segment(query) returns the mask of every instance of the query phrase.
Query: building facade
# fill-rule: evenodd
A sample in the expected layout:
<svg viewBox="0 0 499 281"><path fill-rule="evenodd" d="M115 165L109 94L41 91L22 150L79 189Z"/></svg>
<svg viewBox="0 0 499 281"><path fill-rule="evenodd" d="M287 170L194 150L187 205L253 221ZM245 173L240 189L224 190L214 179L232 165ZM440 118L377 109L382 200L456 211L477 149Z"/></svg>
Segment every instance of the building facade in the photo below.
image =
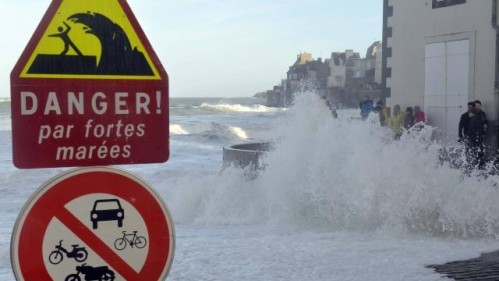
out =
<svg viewBox="0 0 499 281"><path fill-rule="evenodd" d="M416 1L398 0L384 0L382 84L385 89L384 95L389 106L397 104L404 108L409 106L420 105L424 106L428 123L439 128L438 138L450 142L458 140L458 126L460 115L467 111L467 102L477 100L482 101L490 126L488 143L497 147L497 135L499 115L499 101L497 89L497 12L497 0L420 0Z"/></svg>
<svg viewBox="0 0 499 281"><path fill-rule="evenodd" d="M345 88L349 79L372 77L371 85L373 83L381 85L382 79L382 46L381 41L376 41L368 48L365 57L361 58L360 54L351 50L347 50L344 52L333 52L329 63L331 72L328 78L328 88Z"/></svg>
<svg viewBox="0 0 499 281"><path fill-rule="evenodd" d="M345 106L357 106L359 102L365 95L369 95L373 99L380 99L382 63L382 45L380 41L376 41L367 49L365 57L361 57L359 53L348 50L344 52L333 52L330 61L330 75L328 78L328 88L331 95L331 99Z"/></svg>
<svg viewBox="0 0 499 281"><path fill-rule="evenodd" d="M333 52L330 59L323 60L320 58L314 59L311 53L302 53L298 54L295 63L289 67L285 80L281 81L281 84L266 92L257 94L259 96L266 95L267 106L282 107L286 107L292 104L295 93L304 92L314 92L321 96L327 96L330 100L347 107L356 107L364 95L369 95L374 98L379 98L381 85L382 55L381 41L376 41L367 50L365 58L362 58L359 53L349 50L342 52Z"/></svg>
<svg viewBox="0 0 499 281"><path fill-rule="evenodd" d="M329 64L330 70L330 75L328 78L328 88L345 88L347 77L347 66L348 62L354 59L360 59L360 55L352 50L347 50L344 52L332 52L331 57Z"/></svg>
<svg viewBox="0 0 499 281"><path fill-rule="evenodd" d="M324 61L320 58L314 60L310 55L310 59L303 61L300 54L297 60L289 69L287 73L286 92L287 90L286 97L293 97L293 93L300 92L314 91L321 95L325 94L324 92L327 87L327 80L330 74L329 62L328 60Z"/></svg>
<svg viewBox="0 0 499 281"><path fill-rule="evenodd" d="M382 43L381 41L377 41L372 44L368 49L366 53L366 59L369 63L368 64L368 69L373 69L374 73L374 83L378 85L382 85Z"/></svg>

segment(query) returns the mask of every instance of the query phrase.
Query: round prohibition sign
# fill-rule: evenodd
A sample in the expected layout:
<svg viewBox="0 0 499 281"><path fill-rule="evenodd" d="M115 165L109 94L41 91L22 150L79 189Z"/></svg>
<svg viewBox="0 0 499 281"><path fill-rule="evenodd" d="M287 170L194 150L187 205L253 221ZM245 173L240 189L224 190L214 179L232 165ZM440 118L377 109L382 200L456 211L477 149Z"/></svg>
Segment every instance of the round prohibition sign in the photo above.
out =
<svg viewBox="0 0 499 281"><path fill-rule="evenodd" d="M43 253L43 246L49 226L54 219L59 221L75 236L106 263L114 271L110 280L114 280L114 273L128 281L135 280L164 280L168 274L173 260L175 242L173 222L168 209L159 195L148 185L142 180L125 171L107 167L83 168L66 172L52 179L37 190L31 197L23 208L16 222L12 236L11 247L11 257L13 270L16 280L36 281L48 281L53 280L47 266L47 258ZM105 195L121 199L122 203L135 209L143 220L148 237L147 244L147 253L142 267L138 270L134 269L129 263L126 256L120 253L112 246L104 242L94 230L90 222L84 223L80 217L74 215L68 208L70 202L96 194ZM115 222L101 222L101 228L111 225L115 227ZM79 268L84 268L86 264L77 264ZM143 245L138 244L136 249Z"/></svg>

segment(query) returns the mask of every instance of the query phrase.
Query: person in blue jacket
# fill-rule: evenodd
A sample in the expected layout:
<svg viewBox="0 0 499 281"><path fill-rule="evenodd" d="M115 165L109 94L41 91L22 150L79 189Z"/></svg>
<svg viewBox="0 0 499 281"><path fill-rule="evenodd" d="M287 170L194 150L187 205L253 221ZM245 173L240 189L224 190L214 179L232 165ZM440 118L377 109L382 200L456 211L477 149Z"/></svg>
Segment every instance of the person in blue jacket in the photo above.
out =
<svg viewBox="0 0 499 281"><path fill-rule="evenodd" d="M373 109L374 105L372 100L370 99L369 95L365 95L363 101L362 100L359 104L359 107L361 111L361 116L362 120L366 120Z"/></svg>

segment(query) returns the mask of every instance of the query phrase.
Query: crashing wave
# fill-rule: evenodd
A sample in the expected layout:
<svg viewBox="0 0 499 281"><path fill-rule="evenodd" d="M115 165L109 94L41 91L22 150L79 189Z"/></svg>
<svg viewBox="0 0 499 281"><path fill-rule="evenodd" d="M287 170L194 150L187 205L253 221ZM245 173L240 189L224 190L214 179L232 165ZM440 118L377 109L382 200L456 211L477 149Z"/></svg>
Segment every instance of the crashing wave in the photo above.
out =
<svg viewBox="0 0 499 281"><path fill-rule="evenodd" d="M275 150L269 152L264 160L267 169L253 181L244 180L244 171L235 170L201 179L178 181L180 193L172 194L172 208L179 220L203 224L258 223L279 224L314 227L342 230L417 234L466 238L473 237L489 237L499 239L499 177L493 174L486 179L482 177L464 177L462 171L440 161L439 154L443 145L431 140L432 128L404 135L400 141L392 141L390 130L373 123L352 119L359 111L339 111L339 119L333 119L328 109L319 98L312 95L298 97L295 107L289 110L280 126L268 133L276 142Z"/></svg>

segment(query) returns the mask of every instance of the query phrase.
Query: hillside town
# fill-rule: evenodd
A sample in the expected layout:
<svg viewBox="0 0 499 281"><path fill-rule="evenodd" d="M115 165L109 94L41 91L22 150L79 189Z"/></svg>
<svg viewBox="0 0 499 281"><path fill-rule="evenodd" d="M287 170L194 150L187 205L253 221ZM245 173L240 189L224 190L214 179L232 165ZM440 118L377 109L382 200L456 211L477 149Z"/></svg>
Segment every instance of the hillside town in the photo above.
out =
<svg viewBox="0 0 499 281"><path fill-rule="evenodd" d="M375 98L379 98L381 94L382 70L382 46L381 41L376 41L368 48L363 58L360 53L353 50L346 50L343 52L332 52L331 57L324 60L321 58L314 59L311 53L304 52L297 55L297 59L287 72L287 78L282 80L280 84L273 87L273 89L257 94L258 97L266 99L267 106L278 107L288 107L293 101L294 93L307 90L312 89L319 94L337 103L347 106L356 106L363 96L368 95Z"/></svg>
<svg viewBox="0 0 499 281"><path fill-rule="evenodd" d="M483 141L492 152L499 148L499 39L499 1L427 0L423 3L417 1L383 0L383 15L382 40L374 43L368 48L364 57L352 50L341 52L333 52L330 57L324 60L320 58L314 59L310 53L300 53L295 62L288 70L287 77L272 89L256 95L266 99L268 106L286 107L292 104L294 92L302 92L309 88L339 106L357 107L360 101L367 95L373 100L382 102L390 112L397 105L403 108L418 106L427 114L426 124L436 128L434 138L450 143L459 140L459 117L466 112L468 103L479 101L485 112L489 127Z"/></svg>

